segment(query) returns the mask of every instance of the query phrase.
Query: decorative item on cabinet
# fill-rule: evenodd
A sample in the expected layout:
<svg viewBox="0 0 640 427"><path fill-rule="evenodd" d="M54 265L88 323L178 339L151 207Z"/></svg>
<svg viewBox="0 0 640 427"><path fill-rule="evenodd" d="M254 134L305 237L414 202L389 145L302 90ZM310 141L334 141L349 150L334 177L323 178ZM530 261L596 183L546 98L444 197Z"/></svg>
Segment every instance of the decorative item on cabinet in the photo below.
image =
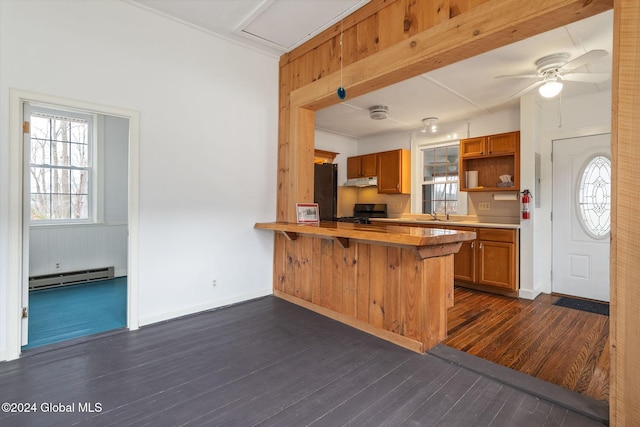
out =
<svg viewBox="0 0 640 427"><path fill-rule="evenodd" d="M510 191L519 190L520 178L520 131L460 140L460 191ZM477 172L477 181L470 185L469 172Z"/></svg>
<svg viewBox="0 0 640 427"><path fill-rule="evenodd" d="M315 149L314 152L314 163L316 164L329 163L333 163L333 162L335 158L339 153L329 151L325 150Z"/></svg>

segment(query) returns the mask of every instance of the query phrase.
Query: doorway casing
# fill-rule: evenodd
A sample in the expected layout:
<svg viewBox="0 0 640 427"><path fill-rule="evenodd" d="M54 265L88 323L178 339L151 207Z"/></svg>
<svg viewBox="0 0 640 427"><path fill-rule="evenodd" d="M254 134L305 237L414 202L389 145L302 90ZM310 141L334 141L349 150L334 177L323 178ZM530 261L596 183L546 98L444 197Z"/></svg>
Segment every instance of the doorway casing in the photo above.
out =
<svg viewBox="0 0 640 427"><path fill-rule="evenodd" d="M23 247L23 182L24 160L22 144L23 102L43 103L57 105L125 118L129 120L128 177L128 259L127 326L129 330L139 329L138 294L139 201L139 112L122 108L107 106L85 101L74 100L10 88L9 125L9 214L8 223L9 251L8 258L6 314L7 342L5 360L12 360L20 357L22 329L22 291L24 284L24 270L29 266L24 266Z"/></svg>

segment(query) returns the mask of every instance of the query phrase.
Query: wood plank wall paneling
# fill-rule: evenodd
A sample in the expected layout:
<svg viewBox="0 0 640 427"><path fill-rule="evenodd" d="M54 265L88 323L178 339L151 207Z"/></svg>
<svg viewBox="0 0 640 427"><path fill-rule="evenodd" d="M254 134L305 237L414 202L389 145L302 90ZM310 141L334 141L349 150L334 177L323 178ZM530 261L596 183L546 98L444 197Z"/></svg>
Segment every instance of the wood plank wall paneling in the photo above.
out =
<svg viewBox="0 0 640 427"><path fill-rule="evenodd" d="M436 307L445 307L450 296L448 289L439 296L444 282L453 284L453 255L446 255L447 262L442 263L440 258L418 259L411 249L392 246L372 245L352 240L347 248L342 248L335 240L300 235L294 240L278 239L277 248L284 244L286 256L284 265L277 261L274 275L277 279L275 290L332 311L346 317L364 322L374 327L418 341L426 340L431 347L446 337L446 310L424 310L424 301L437 301ZM428 322L436 322L435 327L424 332L425 328L433 326Z"/></svg>
<svg viewBox="0 0 640 427"><path fill-rule="evenodd" d="M345 87L350 98L416 75L587 17L614 7L614 0L543 0L523 3L517 0L445 0L439 1L399 0L374 0L344 19L343 58ZM631 286L640 275L638 227L634 227L636 178L635 167L640 161L637 142L640 138L640 129L636 117L640 116L640 88L636 78L640 63L639 38L640 16L638 0L615 0L615 13L612 140L614 172L614 207L612 238L612 371L611 411L612 425L627 425L640 421L640 402L634 397L640 395L640 366L632 360L640 350L639 322L634 307L640 306L640 288ZM336 25L281 58L277 220L295 220L295 203L299 193L299 187L308 187L312 184L299 177L309 175L300 164L294 148L299 142L290 122L293 109L303 107L314 110L337 103L335 92L339 84L339 44L340 25ZM392 21L400 19L401 3L410 16L409 32L405 35L406 15L401 23ZM419 48L411 50L404 47L405 36L410 37ZM285 256L282 247L276 244L274 256L279 261ZM358 295L357 313L359 318L366 314L360 303L362 296ZM358 288L367 281L362 272L358 272ZM426 14L424 23L417 17ZM380 33L374 36L371 32L375 28ZM394 40L402 40L382 49ZM285 285L291 277L281 279Z"/></svg>
<svg viewBox="0 0 640 427"><path fill-rule="evenodd" d="M637 282L640 275L640 233L637 223L637 208L638 164L640 160L640 123L637 119L640 115L640 83L637 78L640 66L640 5L637 0L618 0L614 12L614 56L612 134L613 202L611 257L614 263L611 269L611 287L612 291L611 308L611 390L610 394L611 426L640 425L640 365L637 358L640 353L640 317L637 312L640 301L640 287Z"/></svg>
<svg viewBox="0 0 640 427"><path fill-rule="evenodd" d="M357 268L356 277L357 282L356 287L357 296L356 299L356 315L357 319L368 323L369 313L368 301L370 300L369 288L370 278L370 267L369 263L370 257L370 245L358 245L357 250L357 261L359 264L359 268Z"/></svg>
<svg viewBox="0 0 640 427"><path fill-rule="evenodd" d="M340 35L342 30L343 68L354 62L397 43L449 19L453 9L459 14L489 0L466 1L462 0L401 0L395 1L375 0L325 31L289 53L283 55L280 62L282 69L289 64L299 64L294 67L294 79L292 91L328 74L339 71L340 67Z"/></svg>

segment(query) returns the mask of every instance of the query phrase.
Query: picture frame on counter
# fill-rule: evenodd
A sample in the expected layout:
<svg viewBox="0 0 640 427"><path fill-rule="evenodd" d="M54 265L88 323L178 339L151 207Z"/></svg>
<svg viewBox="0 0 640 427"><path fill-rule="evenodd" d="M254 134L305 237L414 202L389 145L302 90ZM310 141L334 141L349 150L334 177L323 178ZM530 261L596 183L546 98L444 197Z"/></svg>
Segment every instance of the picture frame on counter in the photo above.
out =
<svg viewBox="0 0 640 427"><path fill-rule="evenodd" d="M296 203L297 217L297 223L319 223L319 211L317 203Z"/></svg>

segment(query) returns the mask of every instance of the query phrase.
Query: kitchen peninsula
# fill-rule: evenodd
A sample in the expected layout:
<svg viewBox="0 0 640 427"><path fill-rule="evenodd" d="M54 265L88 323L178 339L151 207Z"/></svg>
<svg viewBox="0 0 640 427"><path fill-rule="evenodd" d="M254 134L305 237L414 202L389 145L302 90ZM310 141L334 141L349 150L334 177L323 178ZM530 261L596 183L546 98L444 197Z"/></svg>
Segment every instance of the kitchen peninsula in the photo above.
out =
<svg viewBox="0 0 640 427"><path fill-rule="evenodd" d="M475 233L450 230L401 226L388 224L370 225L322 221L316 224L301 224L285 222L257 223L255 228L275 231L276 254L281 251L286 255L274 261L274 295L291 302L419 353L425 352L447 337L447 308L453 305L454 255L465 241L476 239Z"/></svg>

